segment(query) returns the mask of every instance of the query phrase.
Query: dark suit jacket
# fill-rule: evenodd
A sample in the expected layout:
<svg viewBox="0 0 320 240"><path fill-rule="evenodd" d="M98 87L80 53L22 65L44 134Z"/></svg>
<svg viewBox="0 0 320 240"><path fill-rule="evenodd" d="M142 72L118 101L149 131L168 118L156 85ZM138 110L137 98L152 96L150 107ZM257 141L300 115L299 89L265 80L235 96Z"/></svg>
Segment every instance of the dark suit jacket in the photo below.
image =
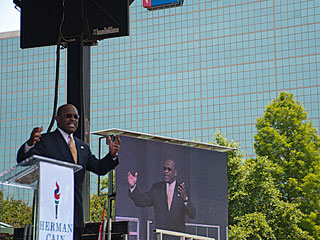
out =
<svg viewBox="0 0 320 240"><path fill-rule="evenodd" d="M187 215L189 218L194 219L196 215L196 211L189 198L186 206L182 199L178 194L177 188L179 185L177 182L176 184L170 210L169 212L168 208L167 199L166 182L160 182L152 185L152 187L147 193L141 193L137 186L133 192L129 191L129 196L134 202L137 207L147 207L152 206L154 207L155 227L157 228L175 231L181 232L185 232L185 216Z"/></svg>
<svg viewBox="0 0 320 240"><path fill-rule="evenodd" d="M74 175L75 192L74 199L74 221L75 227L83 227L83 220L82 197L82 185L85 173L85 170L91 171L97 174L102 175L106 174L109 171L116 167L118 160L114 161L109 153L103 159L99 160L91 153L89 146L79 139L74 137L76 145L78 158L78 165L81 165L83 168ZM40 141L36 143L34 147L30 149L27 153L24 153L24 145L21 146L18 152L17 159L18 163L29 157L33 155L38 155L55 159L67 162L74 163L72 155L68 145L61 134L57 128L54 132L47 133L42 135Z"/></svg>

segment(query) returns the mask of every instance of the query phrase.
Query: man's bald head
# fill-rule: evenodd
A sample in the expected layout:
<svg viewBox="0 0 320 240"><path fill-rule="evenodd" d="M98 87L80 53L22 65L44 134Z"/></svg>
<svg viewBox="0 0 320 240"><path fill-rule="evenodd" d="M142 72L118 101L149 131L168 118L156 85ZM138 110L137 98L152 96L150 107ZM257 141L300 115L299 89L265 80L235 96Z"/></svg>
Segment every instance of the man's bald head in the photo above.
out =
<svg viewBox="0 0 320 240"><path fill-rule="evenodd" d="M164 180L165 182L170 184L175 181L177 176L177 172L176 161L172 159L168 159L166 160L165 161L163 167Z"/></svg>
<svg viewBox="0 0 320 240"><path fill-rule="evenodd" d="M60 128L68 134L74 133L77 130L78 126L79 117L78 112L75 106L71 104L64 104L58 108L56 119L57 124L59 128Z"/></svg>

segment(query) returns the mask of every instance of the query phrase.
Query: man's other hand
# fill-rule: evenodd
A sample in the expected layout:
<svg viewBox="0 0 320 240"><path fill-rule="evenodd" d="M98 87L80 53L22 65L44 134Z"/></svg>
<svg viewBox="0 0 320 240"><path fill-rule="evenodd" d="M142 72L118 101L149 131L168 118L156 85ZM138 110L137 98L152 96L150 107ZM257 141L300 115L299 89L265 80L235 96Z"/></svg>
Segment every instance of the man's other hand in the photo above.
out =
<svg viewBox="0 0 320 240"><path fill-rule="evenodd" d="M138 172L135 172L135 173L133 176L130 171L127 173L127 181L131 189L132 188L136 185L137 180Z"/></svg>
<svg viewBox="0 0 320 240"><path fill-rule="evenodd" d="M183 201L187 201L187 197L185 187L185 183L183 183L178 186L178 191L180 195L183 200Z"/></svg>

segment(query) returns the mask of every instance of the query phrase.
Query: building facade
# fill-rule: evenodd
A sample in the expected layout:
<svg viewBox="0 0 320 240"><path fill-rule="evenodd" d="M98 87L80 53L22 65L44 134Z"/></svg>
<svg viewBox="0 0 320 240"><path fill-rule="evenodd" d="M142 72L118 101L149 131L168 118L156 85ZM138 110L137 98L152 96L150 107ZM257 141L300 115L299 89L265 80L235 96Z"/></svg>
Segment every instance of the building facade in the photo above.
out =
<svg viewBox="0 0 320 240"><path fill-rule="evenodd" d="M183 6L152 11L143 8L142 1L135 1L130 7L130 36L104 40L91 48L91 132L111 128L117 128L183 139L205 142L213 141L213 136L216 130L220 130L229 140L234 139L249 156L254 156L253 147L253 137L256 131L255 126L256 119L263 114L265 107L283 91L293 93L296 99L301 102L308 112L308 116L316 128L320 128L320 0L289 0L285 1L265 0L185 0ZM55 77L56 47L45 47L21 50L20 46L19 31L0 34L0 85L1 99L0 122L0 172L15 165L15 161L17 149L29 136L33 127L42 125L46 131L50 121L53 108ZM67 58L66 50L61 50L59 94L59 105L66 102ZM31 199L31 191L0 186L5 195L21 199ZM91 146L94 153L98 155L98 137L91 135ZM92 176L93 183L97 180Z"/></svg>

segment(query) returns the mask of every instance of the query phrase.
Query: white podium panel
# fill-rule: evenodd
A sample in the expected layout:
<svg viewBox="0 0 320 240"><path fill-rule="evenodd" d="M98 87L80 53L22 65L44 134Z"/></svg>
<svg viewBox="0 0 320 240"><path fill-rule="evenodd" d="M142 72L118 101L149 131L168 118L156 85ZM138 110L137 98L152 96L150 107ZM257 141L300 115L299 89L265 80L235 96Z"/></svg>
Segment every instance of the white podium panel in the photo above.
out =
<svg viewBox="0 0 320 240"><path fill-rule="evenodd" d="M0 174L0 184L16 187L34 189L34 200L33 204L34 208L33 217L34 220L32 230L32 240L73 240L73 234L74 228L73 224L74 210L74 173L82 169L82 166L73 164L59 160L49 158L40 156L34 155L13 167Z"/></svg>
<svg viewBox="0 0 320 240"><path fill-rule="evenodd" d="M73 170L74 169L46 162L40 162L39 196L39 224L38 222L39 230L39 239L56 239L73 240L73 223L74 201L74 183Z"/></svg>

